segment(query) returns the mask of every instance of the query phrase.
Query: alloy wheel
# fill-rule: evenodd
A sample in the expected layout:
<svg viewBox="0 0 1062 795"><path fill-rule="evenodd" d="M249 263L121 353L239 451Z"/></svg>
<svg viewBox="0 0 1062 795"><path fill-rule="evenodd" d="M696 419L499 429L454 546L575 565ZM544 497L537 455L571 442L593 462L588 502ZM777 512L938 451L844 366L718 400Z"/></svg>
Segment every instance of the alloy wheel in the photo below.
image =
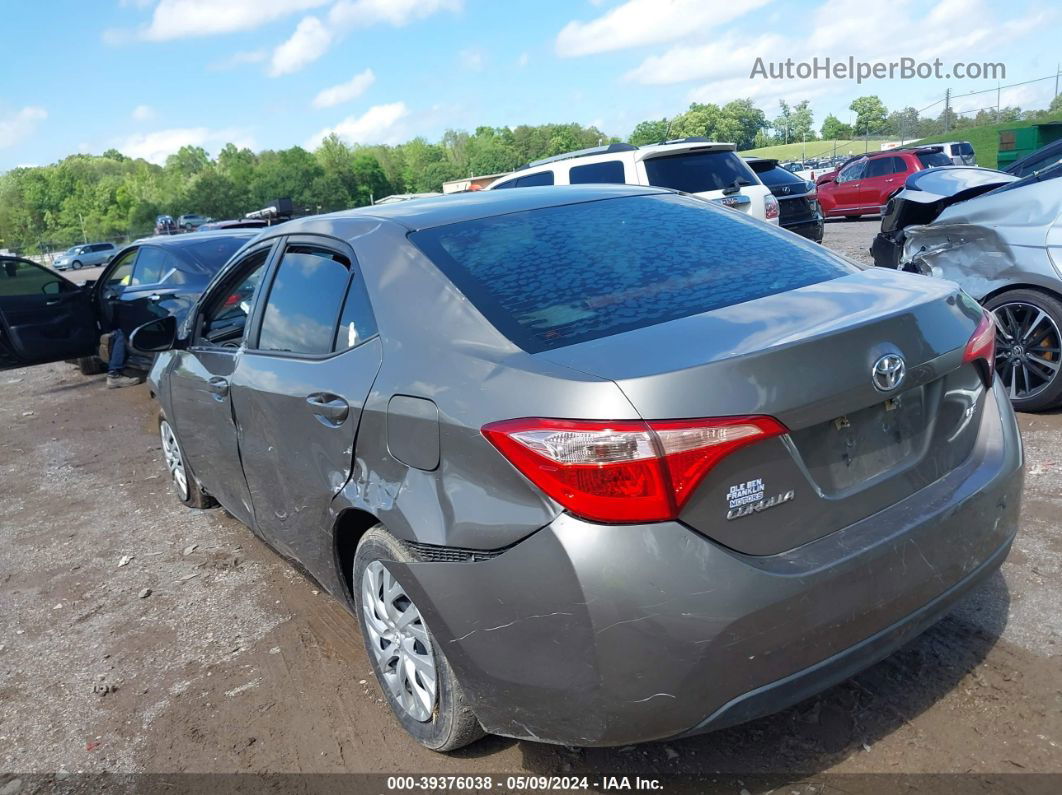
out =
<svg viewBox="0 0 1062 795"><path fill-rule="evenodd" d="M1058 375L1062 350L1059 328L1049 314L1039 307L1027 302L1008 302L993 309L997 327L995 364L997 372L1011 399L1028 399L1044 391Z"/></svg>
<svg viewBox="0 0 1062 795"><path fill-rule="evenodd" d="M166 464L179 496L182 501L187 500L189 495L188 482L181 451L173 430L167 421L163 420L160 424L160 432Z"/></svg>
<svg viewBox="0 0 1062 795"><path fill-rule="evenodd" d="M362 606L365 625L381 676L393 699L410 717L419 722L428 722L432 717L436 706L438 674L430 638L420 613L400 584L380 561L371 561L364 571L361 584Z"/></svg>

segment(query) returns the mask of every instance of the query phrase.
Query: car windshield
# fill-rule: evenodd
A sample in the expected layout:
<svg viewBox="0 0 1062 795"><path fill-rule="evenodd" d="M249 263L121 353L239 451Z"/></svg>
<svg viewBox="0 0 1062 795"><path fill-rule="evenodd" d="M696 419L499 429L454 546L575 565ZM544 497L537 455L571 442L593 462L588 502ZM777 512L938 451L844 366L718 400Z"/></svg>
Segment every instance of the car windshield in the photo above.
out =
<svg viewBox="0 0 1062 795"><path fill-rule="evenodd" d="M732 151L693 151L648 158L644 161L650 185L693 193L720 190L736 185L744 186L757 184L757 179L747 164Z"/></svg>
<svg viewBox="0 0 1062 795"><path fill-rule="evenodd" d="M952 161L947 155L942 152L920 152L917 156L923 168L928 168L952 165Z"/></svg>
<svg viewBox="0 0 1062 795"><path fill-rule="evenodd" d="M410 234L410 238L440 268L498 330L529 353L535 353L658 324L855 273L856 267L809 243L805 244L743 215L686 196L652 195L605 200L519 212L428 229Z"/></svg>

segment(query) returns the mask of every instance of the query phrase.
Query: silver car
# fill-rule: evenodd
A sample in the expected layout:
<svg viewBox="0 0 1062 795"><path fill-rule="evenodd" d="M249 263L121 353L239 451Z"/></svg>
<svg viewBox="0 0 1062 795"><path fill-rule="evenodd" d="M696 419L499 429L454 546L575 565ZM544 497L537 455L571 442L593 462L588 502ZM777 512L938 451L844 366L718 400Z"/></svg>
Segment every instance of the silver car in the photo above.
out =
<svg viewBox="0 0 1062 795"><path fill-rule="evenodd" d="M907 643L1000 566L1017 531L1023 460L1014 414L992 368L994 330L987 313L951 283L883 269L862 269L797 236L695 198L651 187L585 185L474 193L379 206L296 220L264 231L225 265L183 323L160 317L133 332L133 346L159 355L148 381L160 404L161 442L177 496L188 506L222 505L283 554L297 560L357 617L379 685L398 721L417 741L435 750L457 749L485 732L568 745L620 745L713 730L780 709L852 675Z"/></svg>
<svg viewBox="0 0 1062 795"><path fill-rule="evenodd" d="M116 244L108 242L77 245L56 257L52 265L55 270L62 271L69 269L76 270L81 268L96 267L101 266L109 262L117 250Z"/></svg>

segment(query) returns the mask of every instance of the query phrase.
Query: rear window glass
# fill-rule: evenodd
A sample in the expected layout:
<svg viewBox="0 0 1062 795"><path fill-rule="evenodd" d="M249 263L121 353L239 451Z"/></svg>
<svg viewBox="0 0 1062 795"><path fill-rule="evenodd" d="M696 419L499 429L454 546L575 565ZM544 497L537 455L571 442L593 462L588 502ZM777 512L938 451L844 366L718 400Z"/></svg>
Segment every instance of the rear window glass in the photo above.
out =
<svg viewBox="0 0 1062 795"><path fill-rule="evenodd" d="M613 199L519 212L419 231L410 236L501 333L530 353L557 348L677 319L844 276L858 269L810 243L805 244L738 213L691 198L672 195L654 195Z"/></svg>
<svg viewBox="0 0 1062 795"><path fill-rule="evenodd" d="M597 163L572 167L569 173L569 184L613 183L622 185L625 181L624 168L622 161L608 161Z"/></svg>
<svg viewBox="0 0 1062 795"><path fill-rule="evenodd" d="M199 271L208 275L213 275L230 259L232 255L251 239L251 236L228 237L224 236L215 236L208 239L180 246L180 250L185 259L191 261Z"/></svg>
<svg viewBox="0 0 1062 795"><path fill-rule="evenodd" d="M648 158L644 162L650 185L692 193L721 190L736 184L740 186L757 184L757 179L747 164L732 151L712 152L695 152Z"/></svg>
<svg viewBox="0 0 1062 795"><path fill-rule="evenodd" d="M787 170L780 167L775 167L766 171L757 171L758 175L763 183L770 187L786 185L791 186L797 186L802 189L806 189L806 181Z"/></svg>
<svg viewBox="0 0 1062 795"><path fill-rule="evenodd" d="M516 179L516 187L552 186L554 183L554 175L551 170L547 170Z"/></svg>
<svg viewBox="0 0 1062 795"><path fill-rule="evenodd" d="M952 165L952 161L947 155L942 152L929 152L927 153L918 153L917 156L924 169L927 168Z"/></svg>

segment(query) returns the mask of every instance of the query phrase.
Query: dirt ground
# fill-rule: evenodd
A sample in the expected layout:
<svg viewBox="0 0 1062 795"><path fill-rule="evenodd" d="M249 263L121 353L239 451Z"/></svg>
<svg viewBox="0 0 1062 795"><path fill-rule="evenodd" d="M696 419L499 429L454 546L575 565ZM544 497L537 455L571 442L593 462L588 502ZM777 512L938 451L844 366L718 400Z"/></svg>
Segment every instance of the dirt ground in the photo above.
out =
<svg viewBox="0 0 1062 795"><path fill-rule="evenodd" d="M616 749L572 749L490 737L450 757L427 752L407 738L392 719L375 683L352 616L222 510L194 511L182 507L170 492L146 387L107 392L102 377L85 378L67 364L0 373L0 770L9 773L101 771L475 773L628 775L867 772L1062 772L1062 414L1021 416L1028 465L1021 534L1003 571L932 629L878 666L795 708L747 725L692 739ZM829 223L825 242L851 256L866 250L876 222Z"/></svg>

